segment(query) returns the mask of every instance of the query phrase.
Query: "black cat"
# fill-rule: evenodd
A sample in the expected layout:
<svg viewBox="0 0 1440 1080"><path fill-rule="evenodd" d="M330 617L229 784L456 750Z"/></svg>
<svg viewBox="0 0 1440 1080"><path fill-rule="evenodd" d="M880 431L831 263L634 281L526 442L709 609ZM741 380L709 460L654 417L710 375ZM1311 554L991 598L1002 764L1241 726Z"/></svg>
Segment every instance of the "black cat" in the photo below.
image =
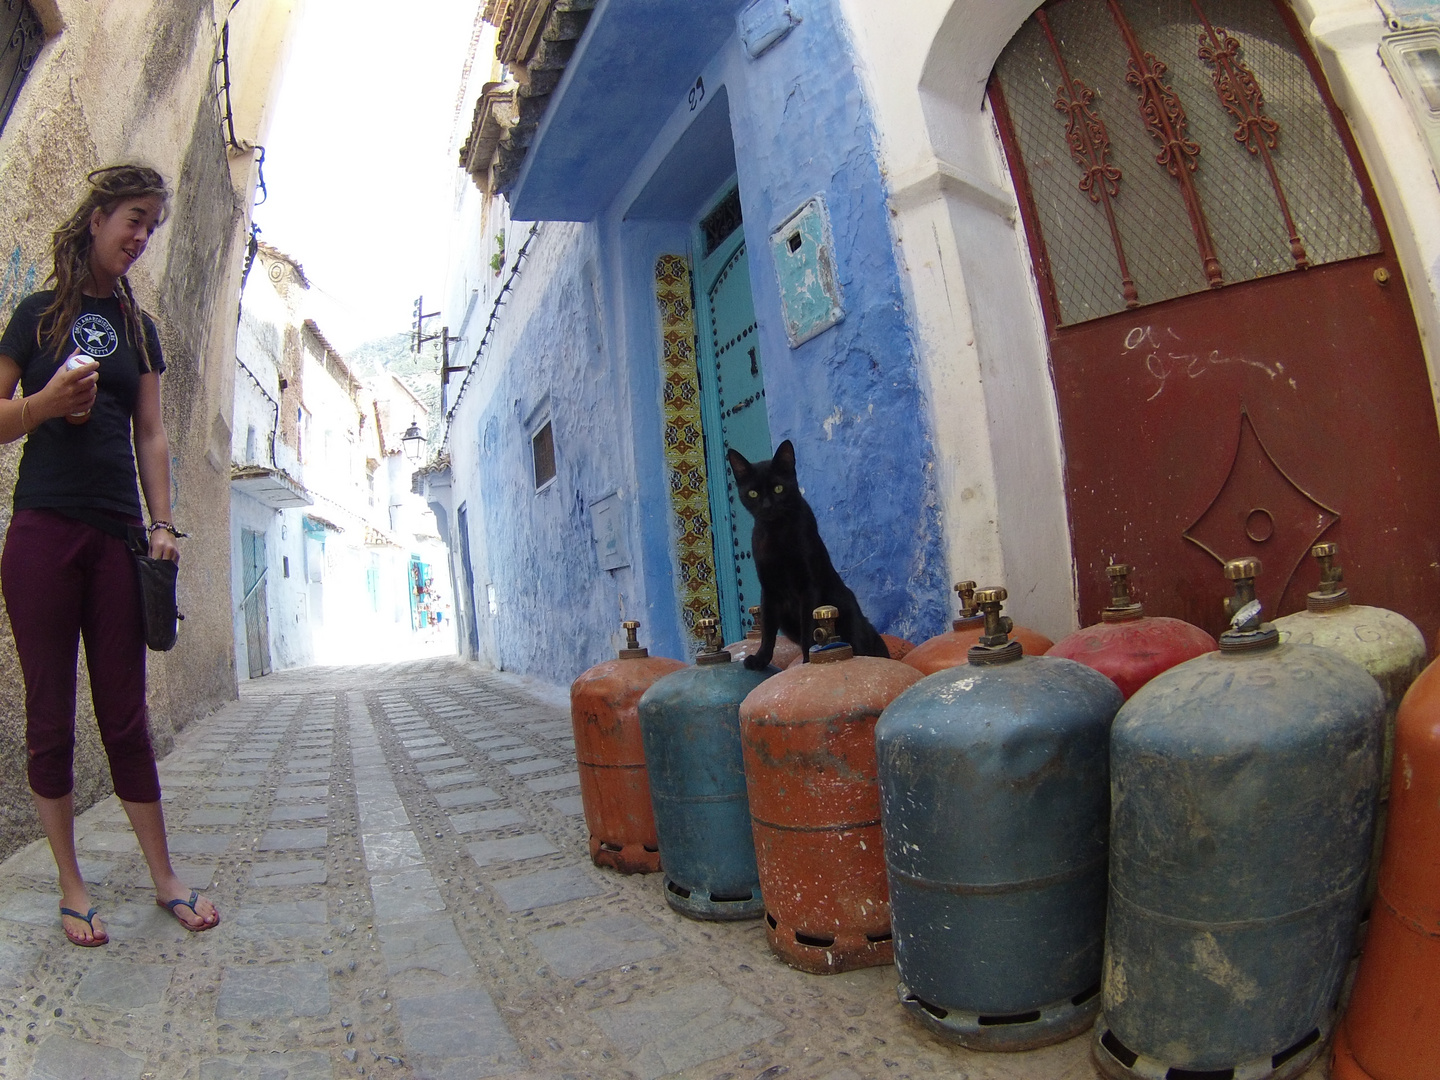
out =
<svg viewBox="0 0 1440 1080"><path fill-rule="evenodd" d="M762 635L759 651L743 659L746 667L756 671L770 665L778 630L802 646L806 663L814 629L813 611L817 606L834 605L840 612L837 628L839 639L850 644L856 655L889 657L884 641L863 614L856 599L832 565L813 512L801 494L797 480L793 445L786 439L776 450L773 459L752 463L732 448L726 453L744 506L753 515L752 550L761 587Z"/></svg>

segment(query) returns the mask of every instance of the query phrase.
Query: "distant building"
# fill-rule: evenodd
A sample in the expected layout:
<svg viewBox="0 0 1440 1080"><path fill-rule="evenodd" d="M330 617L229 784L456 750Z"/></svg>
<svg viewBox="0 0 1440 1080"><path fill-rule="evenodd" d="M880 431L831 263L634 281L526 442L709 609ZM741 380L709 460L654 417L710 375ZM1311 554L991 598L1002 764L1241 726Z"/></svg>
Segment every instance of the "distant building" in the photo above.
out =
<svg viewBox="0 0 1440 1080"><path fill-rule="evenodd" d="M424 426L427 409L402 381L387 372L360 380L306 312L307 279L300 264L271 246L259 243L246 285L237 344L231 479L232 583L236 664L242 678L307 664L390 660L453 649L448 579L440 589L434 575L446 576L443 549L432 514L410 490L413 467L402 442L411 425Z"/></svg>
<svg viewBox="0 0 1440 1080"><path fill-rule="evenodd" d="M1440 627L1440 432L1436 412L1440 331L1440 15L1424 0L1051 0L713 0L491 0L469 77L470 127L457 133L457 244L442 319L457 333L445 393L445 454L420 479L446 518L472 656L561 682L614 650L622 618L639 618L653 652L686 656L699 615L718 615L729 641L743 634L758 593L745 514L724 461L727 448L762 459L784 438L796 446L800 480L837 566L879 630L918 640L946 627L956 578L1007 587L1013 617L1054 637L1097 619L1108 598L1105 566L1126 561L1146 610L1222 629L1223 560L1253 554L1265 564L1258 594L1271 615L1299 609L1318 578L1307 551L1321 537L1339 542L1347 581L1365 582L1365 601L1401 610L1432 638Z"/></svg>

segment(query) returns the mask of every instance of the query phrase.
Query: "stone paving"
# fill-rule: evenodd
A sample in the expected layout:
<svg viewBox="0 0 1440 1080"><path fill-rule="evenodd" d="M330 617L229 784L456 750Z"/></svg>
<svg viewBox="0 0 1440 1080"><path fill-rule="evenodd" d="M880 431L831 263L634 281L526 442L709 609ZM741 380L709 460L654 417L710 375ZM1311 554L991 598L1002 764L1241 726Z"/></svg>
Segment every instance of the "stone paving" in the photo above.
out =
<svg viewBox="0 0 1440 1080"><path fill-rule="evenodd" d="M976 1055L939 1042L910 1021L895 999L893 966L822 978L796 972L770 955L760 922L721 924L687 921L666 907L658 875L626 877L590 864L564 696L454 659L382 666L301 670L247 683L240 701L188 727L160 767L176 865L188 884L209 890L225 917L217 929L193 936L154 904L144 864L118 803L110 799L83 815L76 826L83 869L112 938L104 949L75 949L60 933L53 863L39 841L0 866L0 1077L52 1080L332 1080L355 1077L445 1080L680 1076L702 1080L863 1080L925 1076L1059 1080L1095 1077L1086 1038L1020 1055Z"/></svg>

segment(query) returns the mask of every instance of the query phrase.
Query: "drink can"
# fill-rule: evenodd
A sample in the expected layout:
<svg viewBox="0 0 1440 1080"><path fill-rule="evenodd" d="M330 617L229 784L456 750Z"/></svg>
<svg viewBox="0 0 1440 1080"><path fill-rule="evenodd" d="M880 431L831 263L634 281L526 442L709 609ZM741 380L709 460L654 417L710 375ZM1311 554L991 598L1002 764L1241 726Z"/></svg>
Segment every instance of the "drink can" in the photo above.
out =
<svg viewBox="0 0 1440 1080"><path fill-rule="evenodd" d="M66 362L66 370L73 370L95 362L95 358L83 353L78 353L69 358ZM76 424L85 422L90 417L90 409L71 413L67 417L68 421Z"/></svg>

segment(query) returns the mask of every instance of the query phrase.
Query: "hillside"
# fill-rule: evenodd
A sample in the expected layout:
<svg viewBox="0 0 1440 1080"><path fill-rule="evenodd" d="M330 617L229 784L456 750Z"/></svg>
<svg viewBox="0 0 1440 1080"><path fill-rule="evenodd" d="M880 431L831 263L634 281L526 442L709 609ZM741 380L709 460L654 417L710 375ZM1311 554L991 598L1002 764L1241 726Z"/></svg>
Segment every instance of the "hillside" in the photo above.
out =
<svg viewBox="0 0 1440 1080"><path fill-rule="evenodd" d="M439 383L440 355L439 342L427 342L418 356L411 351L410 333L402 332L364 343L348 352L346 359L353 372L363 380L386 370L401 379L429 410L426 436L429 446L436 445L441 418L439 412Z"/></svg>

